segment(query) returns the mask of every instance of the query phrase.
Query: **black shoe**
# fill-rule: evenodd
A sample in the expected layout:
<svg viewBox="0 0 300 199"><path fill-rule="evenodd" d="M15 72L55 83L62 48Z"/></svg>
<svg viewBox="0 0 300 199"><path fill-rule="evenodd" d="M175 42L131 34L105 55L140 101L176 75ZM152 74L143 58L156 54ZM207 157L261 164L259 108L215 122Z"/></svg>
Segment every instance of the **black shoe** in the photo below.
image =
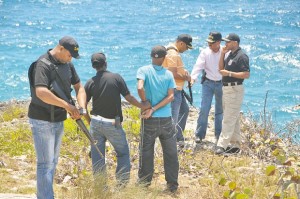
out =
<svg viewBox="0 0 300 199"><path fill-rule="evenodd" d="M202 139L200 137L196 136L195 138L195 142L198 144L202 142Z"/></svg>
<svg viewBox="0 0 300 199"><path fill-rule="evenodd" d="M227 147L226 149L226 153L235 154L236 154L240 152L240 148L236 147Z"/></svg>
<svg viewBox="0 0 300 199"><path fill-rule="evenodd" d="M224 153L225 153L225 149L222 147L218 147L217 145L215 152L216 155L220 155Z"/></svg>
<svg viewBox="0 0 300 199"><path fill-rule="evenodd" d="M177 191L178 187L178 185L173 184L169 184L168 182L167 187L167 188L171 193L175 193Z"/></svg>

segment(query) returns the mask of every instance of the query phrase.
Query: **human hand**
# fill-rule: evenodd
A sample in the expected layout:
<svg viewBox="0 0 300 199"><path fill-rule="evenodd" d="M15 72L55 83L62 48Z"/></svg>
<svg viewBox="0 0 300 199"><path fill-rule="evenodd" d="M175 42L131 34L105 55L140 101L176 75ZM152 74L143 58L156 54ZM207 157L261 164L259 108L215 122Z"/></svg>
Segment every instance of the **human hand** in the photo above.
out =
<svg viewBox="0 0 300 199"><path fill-rule="evenodd" d="M77 108L77 107L71 104L68 104L68 107L66 109L68 113L69 113L71 118L76 120L81 118L80 112Z"/></svg>
<svg viewBox="0 0 300 199"><path fill-rule="evenodd" d="M190 84L191 88L195 82L195 80L193 79L191 79Z"/></svg>
<svg viewBox="0 0 300 199"><path fill-rule="evenodd" d="M149 101L148 100L146 101L142 101L141 104L142 105L141 110L142 112L147 109L151 108L151 105Z"/></svg>
<svg viewBox="0 0 300 199"><path fill-rule="evenodd" d="M227 46L223 46L221 49L221 53L225 54L230 50L225 47Z"/></svg>
<svg viewBox="0 0 300 199"><path fill-rule="evenodd" d="M185 69L184 72L185 72L184 75L185 80L189 82L191 81L191 77L188 71Z"/></svg>
<svg viewBox="0 0 300 199"><path fill-rule="evenodd" d="M152 115L154 111L151 107L150 109L144 110L141 114L141 118L146 119L150 118Z"/></svg>

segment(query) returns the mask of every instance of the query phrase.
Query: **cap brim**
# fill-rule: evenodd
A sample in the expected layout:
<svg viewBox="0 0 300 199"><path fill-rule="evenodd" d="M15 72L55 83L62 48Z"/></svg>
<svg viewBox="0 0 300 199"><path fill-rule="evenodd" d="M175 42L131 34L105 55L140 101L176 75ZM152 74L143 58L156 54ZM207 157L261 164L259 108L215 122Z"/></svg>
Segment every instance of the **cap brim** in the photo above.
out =
<svg viewBox="0 0 300 199"><path fill-rule="evenodd" d="M79 59L80 57L81 56L77 53L78 54L74 53L76 54L71 54L72 57L76 59Z"/></svg>
<svg viewBox="0 0 300 199"><path fill-rule="evenodd" d="M215 41L210 39L206 39L207 42L212 43L217 42Z"/></svg>
<svg viewBox="0 0 300 199"><path fill-rule="evenodd" d="M187 45L188 49L193 49L193 46L189 45Z"/></svg>
<svg viewBox="0 0 300 199"><path fill-rule="evenodd" d="M232 40L230 40L225 38L222 38L222 41L228 42Z"/></svg>

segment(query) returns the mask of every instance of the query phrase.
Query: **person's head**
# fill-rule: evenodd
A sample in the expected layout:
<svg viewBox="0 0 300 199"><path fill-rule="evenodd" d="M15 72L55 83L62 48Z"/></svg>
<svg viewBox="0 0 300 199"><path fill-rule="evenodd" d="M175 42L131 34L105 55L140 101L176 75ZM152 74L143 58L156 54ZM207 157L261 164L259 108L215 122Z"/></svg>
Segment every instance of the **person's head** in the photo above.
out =
<svg viewBox="0 0 300 199"><path fill-rule="evenodd" d="M62 63L66 63L71 61L72 57L77 59L80 57L78 52L79 50L79 46L76 40L73 38L69 36L65 36L59 40L59 44L52 50L54 56L58 61Z"/></svg>
<svg viewBox="0 0 300 199"><path fill-rule="evenodd" d="M106 70L107 66L106 57L104 53L100 52L96 53L94 53L91 57L91 59L92 67L96 69L97 71L102 70Z"/></svg>
<svg viewBox="0 0 300 199"><path fill-rule="evenodd" d="M159 46L154 46L151 51L152 63L152 64L156 65L161 66L164 60L167 53L167 51L165 47L163 46L157 45Z"/></svg>
<svg viewBox="0 0 300 199"><path fill-rule="evenodd" d="M229 50L233 50L233 51L239 47L240 39L238 35L234 33L231 33L229 34L224 38L221 39L226 42L226 48Z"/></svg>
<svg viewBox="0 0 300 199"><path fill-rule="evenodd" d="M206 40L208 43L209 48L214 52L218 52L220 48L220 44L222 39L222 36L220 32L210 32L208 38Z"/></svg>
<svg viewBox="0 0 300 199"><path fill-rule="evenodd" d="M182 53L187 50L189 49L193 49L192 42L192 37L190 35L186 34L182 34L178 36L176 42L176 46L179 52Z"/></svg>

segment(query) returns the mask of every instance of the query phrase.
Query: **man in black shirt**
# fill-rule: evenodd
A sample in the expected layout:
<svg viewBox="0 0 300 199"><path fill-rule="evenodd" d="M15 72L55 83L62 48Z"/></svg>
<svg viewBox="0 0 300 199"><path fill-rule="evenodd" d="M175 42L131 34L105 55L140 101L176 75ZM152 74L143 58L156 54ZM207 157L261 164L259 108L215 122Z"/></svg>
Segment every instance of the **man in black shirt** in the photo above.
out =
<svg viewBox="0 0 300 199"><path fill-rule="evenodd" d="M86 117L90 124L90 131L97 143L97 145L103 155L105 156L105 143L107 139L113 146L116 152L117 160L116 177L119 185L124 185L128 182L130 175L130 164L129 149L125 133L121 124L123 120L121 105L121 95L131 104L140 108L143 110L151 107L149 102L138 102L135 97L131 95L123 78L119 74L110 72L106 70L107 68L106 56L102 53L94 53L91 58L92 66L96 69L97 73L94 77L88 80L85 86L85 90L87 95L87 104L92 97L92 102L91 118L88 113ZM105 161L105 157L101 157L94 146L92 144L92 157L93 171L94 175L101 173L105 175L106 171Z"/></svg>
<svg viewBox="0 0 300 199"><path fill-rule="evenodd" d="M249 60L248 56L245 54L239 46L240 40L239 36L234 33L231 33L221 40L226 41L226 44L222 49L219 64L220 73L222 74L223 90L223 114L224 112L222 127L222 131L220 137L218 141L216 150L216 154L221 154L225 152L232 153L238 153L240 150L240 146L241 140L239 118L240 120L240 110L242 105L244 93L244 88L243 83L244 79L248 79L250 77Z"/></svg>
<svg viewBox="0 0 300 199"><path fill-rule="evenodd" d="M32 98L29 107L28 115L34 140L35 149L37 157L37 199L54 199L53 186L53 181L56 167L58 160L61 141L63 134L63 122L67 117L67 111L73 119L78 119L81 117L78 109L73 105L56 96L50 89L54 81L59 78L58 73L61 77L62 81L58 83L63 90L65 90L65 94L70 97L71 84L75 90L79 106L85 107L86 95L83 87L71 61L72 58L79 58L78 52L79 48L78 44L72 37L66 36L59 40L59 44L55 48L50 50L39 58L34 66L33 71L29 70L30 89ZM62 88L68 88L68 92L67 90Z"/></svg>

